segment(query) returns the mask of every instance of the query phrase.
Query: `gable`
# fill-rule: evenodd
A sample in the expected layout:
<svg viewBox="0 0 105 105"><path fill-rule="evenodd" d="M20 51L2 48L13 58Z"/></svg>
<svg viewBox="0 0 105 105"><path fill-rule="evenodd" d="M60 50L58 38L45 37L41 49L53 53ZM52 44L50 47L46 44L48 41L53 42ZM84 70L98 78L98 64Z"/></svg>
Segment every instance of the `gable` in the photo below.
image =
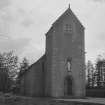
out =
<svg viewBox="0 0 105 105"><path fill-rule="evenodd" d="M47 36L49 32L50 33L53 29L53 27L54 27L58 24L60 24L64 21L62 20L66 20L66 18L70 18L71 20L72 21L76 23L76 25L77 23L79 27L83 29L84 29L84 27L77 17L76 16L69 7L58 19L54 22L49 30L46 34Z"/></svg>
<svg viewBox="0 0 105 105"><path fill-rule="evenodd" d="M61 21L67 17L71 17L73 20L74 21L78 22L79 25L84 28L84 26L82 24L76 16L69 7L57 20L53 23L53 26L56 25L56 24L61 22Z"/></svg>

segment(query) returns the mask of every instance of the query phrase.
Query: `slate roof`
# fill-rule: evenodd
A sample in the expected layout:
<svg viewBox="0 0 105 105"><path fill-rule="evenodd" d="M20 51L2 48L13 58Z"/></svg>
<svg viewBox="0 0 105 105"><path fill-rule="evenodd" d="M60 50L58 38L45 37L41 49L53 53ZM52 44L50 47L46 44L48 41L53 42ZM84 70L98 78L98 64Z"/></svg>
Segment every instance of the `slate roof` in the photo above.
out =
<svg viewBox="0 0 105 105"><path fill-rule="evenodd" d="M37 61L29 66L26 70L22 71L19 72L18 78L20 78L24 75L37 63L42 59L45 60L46 56L45 53L44 55L40 57Z"/></svg>

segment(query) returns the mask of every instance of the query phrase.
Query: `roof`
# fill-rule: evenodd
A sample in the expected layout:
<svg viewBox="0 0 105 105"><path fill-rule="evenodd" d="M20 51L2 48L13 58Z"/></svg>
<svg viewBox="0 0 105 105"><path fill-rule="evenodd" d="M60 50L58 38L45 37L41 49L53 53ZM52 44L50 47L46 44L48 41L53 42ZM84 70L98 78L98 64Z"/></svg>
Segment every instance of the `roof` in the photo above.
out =
<svg viewBox="0 0 105 105"><path fill-rule="evenodd" d="M31 65L25 70L19 72L18 78L22 77L25 73L26 75L26 71L27 72L37 63L41 60L44 61L46 56L45 54L39 58L36 62Z"/></svg>
<svg viewBox="0 0 105 105"><path fill-rule="evenodd" d="M80 26L84 29L84 27L80 21L77 17L72 11L70 8L70 7L59 17L58 18L52 25L48 32L47 31L46 36L50 30L51 31L56 24L60 22L58 21L61 21L67 14L71 14L69 15L73 16L74 19L78 22Z"/></svg>

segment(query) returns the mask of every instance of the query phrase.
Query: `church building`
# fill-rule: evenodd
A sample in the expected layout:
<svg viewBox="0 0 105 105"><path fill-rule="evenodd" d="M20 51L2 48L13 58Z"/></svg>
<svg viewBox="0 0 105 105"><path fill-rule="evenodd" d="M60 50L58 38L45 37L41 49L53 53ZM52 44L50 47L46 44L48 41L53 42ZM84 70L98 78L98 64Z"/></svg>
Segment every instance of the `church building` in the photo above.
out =
<svg viewBox="0 0 105 105"><path fill-rule="evenodd" d="M69 8L54 22L49 30L46 34L46 47L45 54L36 62L29 67L20 77L21 81L20 86L20 92L21 94L26 96L41 97L55 97L57 98L70 96L71 97L85 97L85 57L84 31L84 27L72 11L69 5Z"/></svg>

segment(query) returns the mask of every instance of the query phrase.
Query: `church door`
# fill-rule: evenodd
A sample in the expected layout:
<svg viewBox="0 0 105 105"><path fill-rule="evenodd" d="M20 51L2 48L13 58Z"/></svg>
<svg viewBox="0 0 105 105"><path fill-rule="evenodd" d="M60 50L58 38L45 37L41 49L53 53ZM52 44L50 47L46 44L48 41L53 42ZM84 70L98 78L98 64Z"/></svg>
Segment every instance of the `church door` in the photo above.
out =
<svg viewBox="0 0 105 105"><path fill-rule="evenodd" d="M64 86L65 84L64 88L65 86L64 94L67 96L71 96L72 94L72 81L71 77L67 77L65 80Z"/></svg>

